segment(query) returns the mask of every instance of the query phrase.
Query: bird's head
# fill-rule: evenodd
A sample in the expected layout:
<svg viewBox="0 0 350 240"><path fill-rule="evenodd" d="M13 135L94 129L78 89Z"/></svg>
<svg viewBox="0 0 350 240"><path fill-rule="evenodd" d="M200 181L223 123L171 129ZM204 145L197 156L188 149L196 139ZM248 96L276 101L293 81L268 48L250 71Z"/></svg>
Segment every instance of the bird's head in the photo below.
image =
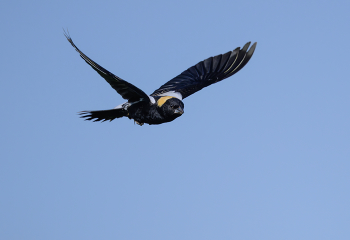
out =
<svg viewBox="0 0 350 240"><path fill-rule="evenodd" d="M162 113L165 118L169 118L170 121L180 116L184 113L184 106L183 102L179 99L174 97L166 96L159 99L158 98L157 104L160 109Z"/></svg>

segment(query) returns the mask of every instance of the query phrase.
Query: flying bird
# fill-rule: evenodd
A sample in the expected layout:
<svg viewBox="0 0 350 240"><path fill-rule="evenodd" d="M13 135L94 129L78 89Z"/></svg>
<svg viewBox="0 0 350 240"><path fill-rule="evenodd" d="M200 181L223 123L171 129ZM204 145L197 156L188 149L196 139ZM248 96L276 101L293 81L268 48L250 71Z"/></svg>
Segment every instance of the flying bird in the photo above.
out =
<svg viewBox="0 0 350 240"><path fill-rule="evenodd" d="M100 121L111 121L116 118L127 117L134 120L138 124L142 126L145 122L150 125L156 124L160 124L172 121L184 113L184 104L182 100L205 87L218 82L231 76L243 68L248 62L252 56L256 47L256 42L249 48L250 42L246 43L241 50L239 46L232 51L209 58L189 68L157 89L152 94L148 95L140 89L128 82L118 77L96 63L79 50L68 33L64 32L65 37L85 61L115 89L128 102L118 105L114 109L95 111L84 111L80 112L81 117L87 120Z"/></svg>

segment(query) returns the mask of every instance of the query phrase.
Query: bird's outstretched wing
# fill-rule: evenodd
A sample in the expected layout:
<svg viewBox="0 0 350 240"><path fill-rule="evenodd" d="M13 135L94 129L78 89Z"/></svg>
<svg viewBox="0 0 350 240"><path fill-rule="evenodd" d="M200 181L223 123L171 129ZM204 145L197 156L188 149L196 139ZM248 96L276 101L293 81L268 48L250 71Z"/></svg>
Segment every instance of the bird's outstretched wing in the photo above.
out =
<svg viewBox="0 0 350 240"><path fill-rule="evenodd" d="M67 39L75 49L86 62L99 74L110 84L112 88L116 90L123 98L129 100L129 102L138 101L142 100L143 101L150 101L148 95L141 90L135 86L118 77L102 67L88 57L82 52L81 52L73 42L72 38L70 37L69 33L65 32L64 33L64 34Z"/></svg>
<svg viewBox="0 0 350 240"><path fill-rule="evenodd" d="M176 92L181 94L183 99L203 88L229 77L236 73L245 66L252 56L256 47L256 43L254 43L248 51L250 43L248 41L241 50L239 47L232 51L212 57L200 62L186 70L176 77L172 79L153 92L150 96L158 96Z"/></svg>

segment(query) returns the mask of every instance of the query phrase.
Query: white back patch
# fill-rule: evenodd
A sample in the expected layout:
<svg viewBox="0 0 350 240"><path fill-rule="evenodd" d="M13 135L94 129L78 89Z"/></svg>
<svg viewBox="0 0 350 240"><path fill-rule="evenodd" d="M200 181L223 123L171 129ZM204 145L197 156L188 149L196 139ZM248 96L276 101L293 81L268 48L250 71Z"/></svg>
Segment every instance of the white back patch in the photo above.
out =
<svg viewBox="0 0 350 240"><path fill-rule="evenodd" d="M155 97L149 96L148 96L152 104L156 103L155 99L153 98Z"/></svg>
<svg viewBox="0 0 350 240"><path fill-rule="evenodd" d="M156 96L170 96L180 99L178 100L182 100L182 96L181 93L173 91L168 91L170 92L166 92L158 95Z"/></svg>
<svg viewBox="0 0 350 240"><path fill-rule="evenodd" d="M124 103L119 105L114 108L115 109L120 109L124 107L122 106L126 103L128 102L126 102Z"/></svg>

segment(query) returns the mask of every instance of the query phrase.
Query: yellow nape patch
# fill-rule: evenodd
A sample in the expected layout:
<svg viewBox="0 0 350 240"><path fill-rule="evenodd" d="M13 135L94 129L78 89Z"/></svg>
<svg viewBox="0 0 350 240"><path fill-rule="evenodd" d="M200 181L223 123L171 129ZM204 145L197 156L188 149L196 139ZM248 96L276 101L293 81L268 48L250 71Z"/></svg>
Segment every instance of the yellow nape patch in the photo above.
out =
<svg viewBox="0 0 350 240"><path fill-rule="evenodd" d="M157 102L158 107L161 107L168 99L173 98L175 97L171 96L163 96L165 97L161 97Z"/></svg>

